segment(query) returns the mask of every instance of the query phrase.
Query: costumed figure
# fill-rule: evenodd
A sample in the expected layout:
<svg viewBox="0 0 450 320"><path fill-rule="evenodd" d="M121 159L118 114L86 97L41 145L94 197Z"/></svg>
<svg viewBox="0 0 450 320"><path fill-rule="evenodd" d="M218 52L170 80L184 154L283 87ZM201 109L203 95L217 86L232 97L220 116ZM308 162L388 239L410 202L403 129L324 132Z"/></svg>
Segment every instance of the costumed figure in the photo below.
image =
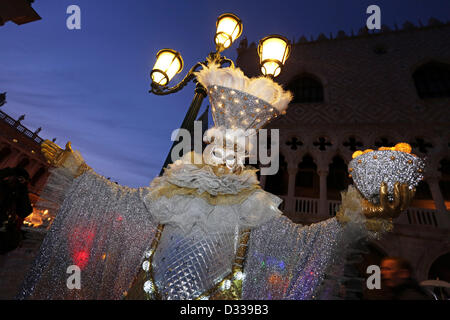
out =
<svg viewBox="0 0 450 320"><path fill-rule="evenodd" d="M81 157L68 146L63 150L47 140L42 151L60 167L54 170L47 187L49 194L58 195L61 206L19 297L39 299L310 299L332 298L347 255L351 252L353 242L377 235L392 228L392 220L409 205L421 175L416 169L423 166L422 160L406 152L391 150L374 151L378 157L366 152L353 160L350 166L357 188L351 186L342 195L342 205L336 217L307 226L292 223L278 208L282 200L260 188L255 169L243 166L252 146L248 143L252 134L286 109L292 96L269 78L248 79L237 67L220 68L213 61L196 74L198 81L208 90L215 126L205 133L204 139L208 144L202 155L191 152L169 166L161 177L154 179L150 187L134 189L117 185L98 175L82 161ZM81 288L70 290L66 284L69 265L77 265L81 270Z"/></svg>

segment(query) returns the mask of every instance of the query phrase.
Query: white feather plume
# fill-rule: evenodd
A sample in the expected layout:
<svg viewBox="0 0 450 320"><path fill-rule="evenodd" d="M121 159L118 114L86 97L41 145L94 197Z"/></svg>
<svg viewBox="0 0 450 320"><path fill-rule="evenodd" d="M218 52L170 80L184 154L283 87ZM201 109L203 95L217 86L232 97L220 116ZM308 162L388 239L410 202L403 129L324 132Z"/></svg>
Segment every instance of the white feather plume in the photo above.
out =
<svg viewBox="0 0 450 320"><path fill-rule="evenodd" d="M285 110L292 99L292 95L289 91L285 91L279 84L270 79L265 77L249 78L243 73L241 69L232 67L224 68L220 68L220 65L214 61L208 61L208 65L203 65L203 69L197 72L196 73L197 79L203 86L208 87L212 85L217 85L242 91L257 97L269 103L280 112Z"/></svg>

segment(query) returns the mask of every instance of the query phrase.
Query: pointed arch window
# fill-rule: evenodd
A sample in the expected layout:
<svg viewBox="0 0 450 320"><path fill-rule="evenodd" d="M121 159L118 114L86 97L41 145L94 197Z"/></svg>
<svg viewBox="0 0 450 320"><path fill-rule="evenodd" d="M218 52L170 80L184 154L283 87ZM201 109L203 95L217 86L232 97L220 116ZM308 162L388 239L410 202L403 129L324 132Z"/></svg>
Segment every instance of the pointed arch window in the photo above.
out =
<svg viewBox="0 0 450 320"><path fill-rule="evenodd" d="M450 97L450 65L442 63L434 62L430 62L419 67L413 74L413 78L418 94L421 99Z"/></svg>
<svg viewBox="0 0 450 320"><path fill-rule="evenodd" d="M322 83L314 76L306 75L302 75L297 77L292 81L288 84L287 89L293 93L294 97L291 103L319 103L324 101L324 91Z"/></svg>

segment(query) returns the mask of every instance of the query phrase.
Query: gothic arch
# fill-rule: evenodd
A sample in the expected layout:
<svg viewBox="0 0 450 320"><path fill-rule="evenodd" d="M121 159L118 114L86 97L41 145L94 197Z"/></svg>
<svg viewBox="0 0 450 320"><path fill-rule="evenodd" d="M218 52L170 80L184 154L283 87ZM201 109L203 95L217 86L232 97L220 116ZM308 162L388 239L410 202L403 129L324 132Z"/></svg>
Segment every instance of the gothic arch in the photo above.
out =
<svg viewBox="0 0 450 320"><path fill-rule="evenodd" d="M340 200L340 193L345 190L352 181L348 176L348 167L346 162L344 158L339 154L335 154L331 160L329 167L327 178L327 188L328 198L334 200Z"/></svg>
<svg viewBox="0 0 450 320"><path fill-rule="evenodd" d="M434 259L430 266L428 270L428 278L430 279L434 279L438 278L445 281L450 282L450 251L448 252L443 254Z"/></svg>
<svg viewBox="0 0 450 320"><path fill-rule="evenodd" d="M413 81L415 86L417 95L421 99L437 98L450 97L450 64L446 63L439 62L435 60L432 60L428 62L423 64L417 68L415 70L412 74Z"/></svg>
<svg viewBox="0 0 450 320"><path fill-rule="evenodd" d="M426 250L424 250L422 256L418 259L419 263L416 269L417 271L416 277L417 275L418 280L422 281L427 279L431 268L434 262L440 257L446 254L450 253L450 242L446 242L441 246L431 246Z"/></svg>
<svg viewBox="0 0 450 320"><path fill-rule="evenodd" d="M295 179L295 196L302 197L315 198L319 198L320 192L320 184L319 177L317 173L317 163L314 158L310 153L306 153L301 159L297 166L297 171Z"/></svg>
<svg viewBox="0 0 450 320"><path fill-rule="evenodd" d="M286 86L287 90L291 91L294 97L291 103L326 103L325 94L325 90L323 82L320 78L315 75L306 72L302 72L291 79Z"/></svg>

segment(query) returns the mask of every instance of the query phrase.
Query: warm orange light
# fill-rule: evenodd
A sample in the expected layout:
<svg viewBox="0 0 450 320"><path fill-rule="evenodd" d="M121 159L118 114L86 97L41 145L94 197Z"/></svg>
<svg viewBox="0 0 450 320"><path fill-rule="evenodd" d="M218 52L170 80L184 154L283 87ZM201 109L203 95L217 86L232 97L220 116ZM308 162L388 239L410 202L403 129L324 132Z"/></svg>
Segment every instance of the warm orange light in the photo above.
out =
<svg viewBox="0 0 450 320"><path fill-rule="evenodd" d="M410 145L407 143L401 142L403 143L397 143L394 148L395 148L395 150L408 153L411 153L412 149Z"/></svg>
<svg viewBox="0 0 450 320"><path fill-rule="evenodd" d="M359 151L355 151L352 155L352 159L353 159L363 154L363 152L358 150Z"/></svg>

